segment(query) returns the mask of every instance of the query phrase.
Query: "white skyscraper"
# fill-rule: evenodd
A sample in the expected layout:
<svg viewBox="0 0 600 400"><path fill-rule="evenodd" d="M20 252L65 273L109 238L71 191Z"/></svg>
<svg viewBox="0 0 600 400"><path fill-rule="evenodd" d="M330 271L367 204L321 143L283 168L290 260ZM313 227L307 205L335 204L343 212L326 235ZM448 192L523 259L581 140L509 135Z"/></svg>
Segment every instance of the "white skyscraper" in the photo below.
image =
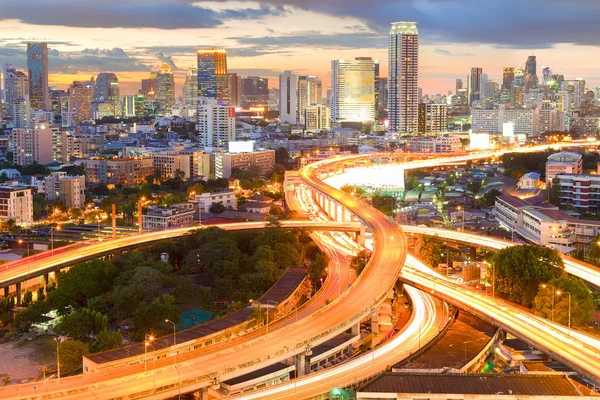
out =
<svg viewBox="0 0 600 400"><path fill-rule="evenodd" d="M289 71L284 71L284 73L280 75L279 89L280 91L279 102L280 122L282 123L297 124L298 98L298 86L299 76Z"/></svg>
<svg viewBox="0 0 600 400"><path fill-rule="evenodd" d="M371 122L375 120L375 69L376 61L369 57L359 57L353 60L336 60L332 61L332 85L333 87L331 111L333 124L338 125L344 122Z"/></svg>
<svg viewBox="0 0 600 400"><path fill-rule="evenodd" d="M419 36L416 22L397 22L392 24L390 32L389 61L389 80L388 101L389 129L393 132L416 132L418 128L418 60Z"/></svg>
<svg viewBox="0 0 600 400"><path fill-rule="evenodd" d="M197 127L200 141L204 147L227 147L229 142L235 140L235 107L227 105L218 104L217 99L209 98L198 98Z"/></svg>

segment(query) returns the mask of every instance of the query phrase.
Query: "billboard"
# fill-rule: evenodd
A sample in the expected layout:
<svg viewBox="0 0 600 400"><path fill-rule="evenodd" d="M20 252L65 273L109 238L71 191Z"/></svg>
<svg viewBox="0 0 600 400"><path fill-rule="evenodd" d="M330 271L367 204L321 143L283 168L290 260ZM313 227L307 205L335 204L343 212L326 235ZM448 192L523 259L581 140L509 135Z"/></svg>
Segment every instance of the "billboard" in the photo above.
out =
<svg viewBox="0 0 600 400"><path fill-rule="evenodd" d="M347 104L374 104L374 84L375 86L374 77L374 71L344 71L344 102Z"/></svg>
<svg viewBox="0 0 600 400"><path fill-rule="evenodd" d="M487 133L471 133L470 136L470 148L474 150L482 150L489 149L490 147L490 135Z"/></svg>
<svg viewBox="0 0 600 400"><path fill-rule="evenodd" d="M252 141L230 141L229 144L229 153L249 153L254 151L254 142Z"/></svg>

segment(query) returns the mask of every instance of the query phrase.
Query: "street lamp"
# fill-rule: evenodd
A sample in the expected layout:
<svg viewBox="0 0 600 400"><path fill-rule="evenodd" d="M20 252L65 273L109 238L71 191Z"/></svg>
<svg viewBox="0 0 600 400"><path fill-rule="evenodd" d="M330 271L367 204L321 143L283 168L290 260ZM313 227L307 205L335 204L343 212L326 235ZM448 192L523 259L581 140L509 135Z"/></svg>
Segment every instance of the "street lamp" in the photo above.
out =
<svg viewBox="0 0 600 400"><path fill-rule="evenodd" d="M153 392L157 391L156 390L156 374L155 363L156 357L153 357ZM147 341L145 343L145 349L147 349L147 347L152 347L152 351L156 350L155 349L151 342ZM146 361L145 363L145 369L146 367ZM153 336L150 337L153 338Z"/></svg>
<svg viewBox="0 0 600 400"><path fill-rule="evenodd" d="M555 293L556 289L554 285L548 284L542 284L542 288L546 289L547 287L551 287L552 289L552 297L551 316L551 320L553 323L554 319L554 315L555 299Z"/></svg>
<svg viewBox="0 0 600 400"><path fill-rule="evenodd" d="M154 336L151 334L146 334L144 338L144 370L145 374L147 371L147 350L148 346L150 346L152 341L154 340Z"/></svg>
<svg viewBox="0 0 600 400"><path fill-rule="evenodd" d="M178 375L178 399L181 399L181 383L180 372L176 365L175 364L173 368L177 371Z"/></svg>
<svg viewBox="0 0 600 400"><path fill-rule="evenodd" d="M100 220L101 220L100 216L97 215L95 218L95 219L97 223L97 235L99 239L100 237Z"/></svg>
<svg viewBox="0 0 600 400"><path fill-rule="evenodd" d="M168 319L166 319L165 322L173 325L173 346L176 346L176 327L175 323ZM174 349L174 364L176 364L176 354L177 354Z"/></svg>
<svg viewBox="0 0 600 400"><path fill-rule="evenodd" d="M59 348L59 342L60 344L59 338L61 337L57 337L52 340L56 341L57 347L57 378L60 383L60 367Z"/></svg>
<svg viewBox="0 0 600 400"><path fill-rule="evenodd" d="M55 228L53 225L50 229L51 239L51 252L52 256L54 252L54 230L60 231L60 226L56 226Z"/></svg>
<svg viewBox="0 0 600 400"><path fill-rule="evenodd" d="M465 232L464 231L465 215L465 211L463 206L462 208L459 204L459 206L457 206L457 210L460 211L462 210L462 227L461 231Z"/></svg>
<svg viewBox="0 0 600 400"><path fill-rule="evenodd" d="M571 334L571 293L567 291L563 292L562 292L559 290L555 293L559 296L563 293L569 294L568 295L568 331L569 337Z"/></svg>
<svg viewBox="0 0 600 400"><path fill-rule="evenodd" d="M26 245L27 253L27 257L31 256L30 255L29 250L29 242L27 241L22 240L24 239L18 239L18 244L22 244L25 243Z"/></svg>
<svg viewBox="0 0 600 400"><path fill-rule="evenodd" d="M250 299L251 300L249 300L252 306L255 307L254 304L258 304L258 306L260 322L262 325L262 304L258 301ZM268 317L268 312L267 314L267 319Z"/></svg>
<svg viewBox="0 0 600 400"><path fill-rule="evenodd" d="M271 304L276 305L280 304L277 302L272 300L268 300L267 303L267 307L266 318L267 322L266 327L266 335L268 335L269 325L269 309L268 305Z"/></svg>

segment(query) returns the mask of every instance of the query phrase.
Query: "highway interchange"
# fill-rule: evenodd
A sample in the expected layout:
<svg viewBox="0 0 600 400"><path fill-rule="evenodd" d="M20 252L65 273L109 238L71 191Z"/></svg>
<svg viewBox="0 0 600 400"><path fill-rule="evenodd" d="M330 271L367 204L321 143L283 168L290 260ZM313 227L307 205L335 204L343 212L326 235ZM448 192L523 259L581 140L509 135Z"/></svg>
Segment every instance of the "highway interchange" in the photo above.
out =
<svg viewBox="0 0 600 400"><path fill-rule="evenodd" d="M538 318L534 319L521 311L511 309L509 304L499 306L498 300L471 292L440 277L433 277L418 261L407 257L407 245L405 233L393 222L371 207L329 186L321 180L320 168L333 162L357 160L361 155L342 159L328 160L309 165L301 171L301 178L310 190L324 193L362 220L373 234L374 251L368 266L350 289L345 291L335 300L321 309L287 326L270 332L268 336L234 339L226 348L188 353L178 357L178 368L174 369L169 358L156 361L156 367L147 375L137 366L61 379L60 386L56 380L49 382L6 387L0 389L0 398L31 397L43 393L53 393L53 397L68 398L111 398L138 393L140 398L160 398L177 394L177 382L189 383L184 386L185 392L205 386L215 375L223 380L284 359L302 351L305 346L332 335L355 324L375 309L394 285L406 260L407 267L402 272L402 278L452 301L472 308L521 335L533 336L534 342L542 348L549 347L581 370L596 378L600 376L598 366L598 345L584 338L569 337L554 325ZM48 268L49 264L58 265L62 262L76 262L77 258L69 259L60 252L49 259L18 263L0 272L0 283L14 280L20 275L33 276ZM122 246L127 247L127 243L118 244L118 240L146 240L150 242L180 235L190 230L186 229L151 233L77 247L76 254L90 256ZM415 337L415 325L410 323L407 329L391 341L374 350L372 367L389 352L384 351L385 346L397 348ZM335 378L324 371L306 377L296 382L294 396L305 396L303 385L315 386L316 380L323 379L327 382L323 387L331 387ZM405 169L440 165L440 159L407 163ZM471 154L446 161L453 162L489 157L501 153ZM366 370L364 357L354 361L360 375L372 373ZM430 305L421 312L419 306L415 306L414 319L423 320L427 309L438 308ZM250 225L235 227L241 230L256 227ZM166 388L159 393L154 393L154 387ZM413 300L421 295L416 292L411 295ZM343 368L355 368L346 362ZM429 296L422 299L424 304L428 303Z"/></svg>

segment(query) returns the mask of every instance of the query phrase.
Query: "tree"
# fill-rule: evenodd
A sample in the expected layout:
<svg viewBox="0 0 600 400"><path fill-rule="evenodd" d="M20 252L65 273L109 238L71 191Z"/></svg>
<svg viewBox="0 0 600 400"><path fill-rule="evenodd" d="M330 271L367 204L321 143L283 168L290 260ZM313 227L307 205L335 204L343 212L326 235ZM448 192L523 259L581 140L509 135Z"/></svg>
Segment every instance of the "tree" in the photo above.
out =
<svg viewBox="0 0 600 400"><path fill-rule="evenodd" d="M534 300L534 310L545 318L550 319L554 314L554 321L567 326L569 319L569 298L567 293L571 293L571 324L574 326L584 326L588 324L595 309L594 298L593 294L581 279L565 275L559 278L549 281L548 284L540 284L538 288L538 293ZM554 295L554 313L552 313L552 303ZM553 293L554 290L558 291Z"/></svg>
<svg viewBox="0 0 600 400"><path fill-rule="evenodd" d="M414 177L409 177L407 181L405 183L405 190L413 190L419 188L420 184L420 183L418 178L413 176Z"/></svg>
<svg viewBox="0 0 600 400"><path fill-rule="evenodd" d="M479 206L484 207L490 207L494 205L497 197L503 193L497 189L493 189L484 193L484 195L478 200Z"/></svg>
<svg viewBox="0 0 600 400"><path fill-rule="evenodd" d="M75 208L69 208L67 212L69 218L72 219L78 219L82 217L83 216L83 212L81 209Z"/></svg>
<svg viewBox="0 0 600 400"><path fill-rule="evenodd" d="M221 203L213 203L209 209L209 210L211 213L220 214L226 210L225 206Z"/></svg>
<svg viewBox="0 0 600 400"><path fill-rule="evenodd" d="M86 340L92 329L92 322L90 317L78 311L76 311L62 317L61 321L56 325L55 330L74 339L81 340Z"/></svg>
<svg viewBox="0 0 600 400"><path fill-rule="evenodd" d="M474 194L476 194L481 190L482 186L482 181L480 180L469 180L466 186L467 190Z"/></svg>
<svg viewBox="0 0 600 400"><path fill-rule="evenodd" d="M149 175L144 178L144 179L146 183L150 186L152 186L155 182L155 176L153 175Z"/></svg>
<svg viewBox="0 0 600 400"><path fill-rule="evenodd" d="M150 303L143 302L137 307L132 319L136 330L139 332L147 332L160 326L167 318L175 323L179 322L180 309L175 304L175 297L171 295L164 295L164 296L157 298Z"/></svg>
<svg viewBox="0 0 600 400"><path fill-rule="evenodd" d="M82 365L83 356L88 355L88 344L75 340L66 340L58 344L59 350L59 356L61 371L61 373L68 374L76 372Z"/></svg>
<svg viewBox="0 0 600 400"><path fill-rule="evenodd" d="M33 298L33 294L31 291L27 290L23 296L22 301L22 305L25 306L32 302Z"/></svg>
<svg viewBox="0 0 600 400"><path fill-rule="evenodd" d="M423 235L420 242L419 251L419 258L431 267L437 267L441 262L442 244L437 235L433 236L427 235Z"/></svg>
<svg viewBox="0 0 600 400"><path fill-rule="evenodd" d="M356 274L358 277L362 272L366 266L370 258L371 254L368 250L362 250L354 257L353 257L350 263L350 267L356 270Z"/></svg>
<svg viewBox="0 0 600 400"><path fill-rule="evenodd" d="M309 265L308 269L309 277L313 282L317 282L320 278L324 276L328 265L329 261L328 257L324 254L319 252L315 256L313 262Z"/></svg>
<svg viewBox="0 0 600 400"><path fill-rule="evenodd" d="M527 307L531 307L534 299L537 294L539 285L560 277L564 274L564 263L559 253L552 248L534 245L510 246L499 251L491 258L495 271L495 292L506 295L509 300L517 302Z"/></svg>
<svg viewBox="0 0 600 400"><path fill-rule="evenodd" d="M556 176L552 180L550 188L546 189L549 191L548 195L548 199L550 203L554 205L559 206L561 205L561 196L562 194L560 188L559 180Z"/></svg>
<svg viewBox="0 0 600 400"><path fill-rule="evenodd" d="M94 341L90 342L89 347L90 353L105 351L117 348L121 346L123 341L123 335L119 332L110 332L106 329L104 329L98 333Z"/></svg>
<svg viewBox="0 0 600 400"><path fill-rule="evenodd" d="M194 195L199 195L203 193L204 191L204 186L200 183L196 183L188 187L187 191L188 197L190 197Z"/></svg>

